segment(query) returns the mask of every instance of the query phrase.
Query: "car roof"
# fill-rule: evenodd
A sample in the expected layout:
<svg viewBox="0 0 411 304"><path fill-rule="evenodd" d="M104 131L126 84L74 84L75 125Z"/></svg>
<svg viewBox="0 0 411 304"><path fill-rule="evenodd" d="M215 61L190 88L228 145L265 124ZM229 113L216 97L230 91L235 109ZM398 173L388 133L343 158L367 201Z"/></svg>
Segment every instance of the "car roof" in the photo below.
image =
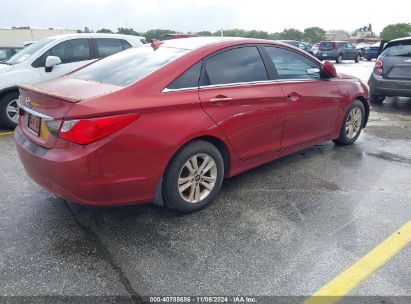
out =
<svg viewBox="0 0 411 304"><path fill-rule="evenodd" d="M123 38L123 39L128 37L139 38L145 38L141 36L127 35L121 34L101 33L75 33L73 34L67 34L57 35L49 37L47 38L55 39L59 39L78 38L93 38L91 37L98 38Z"/></svg>
<svg viewBox="0 0 411 304"><path fill-rule="evenodd" d="M411 36L409 37L404 37L391 40L388 42L397 42L402 41L411 40Z"/></svg>
<svg viewBox="0 0 411 304"><path fill-rule="evenodd" d="M192 50L200 48L204 46L225 42L236 41L249 41L250 43L262 41L266 41L268 40L257 39L253 39L238 37L191 37L193 38L185 39L187 38L169 40L162 42L165 47L175 48L179 48L183 49Z"/></svg>

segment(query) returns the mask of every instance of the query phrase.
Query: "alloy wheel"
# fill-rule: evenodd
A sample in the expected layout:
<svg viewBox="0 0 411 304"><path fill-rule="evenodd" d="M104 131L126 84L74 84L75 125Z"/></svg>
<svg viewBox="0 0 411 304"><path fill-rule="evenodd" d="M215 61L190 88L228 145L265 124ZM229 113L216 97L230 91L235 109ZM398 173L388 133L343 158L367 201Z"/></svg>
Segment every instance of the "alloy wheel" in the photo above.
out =
<svg viewBox="0 0 411 304"><path fill-rule="evenodd" d="M352 109L347 117L345 127L345 132L348 139L353 139L359 132L361 128L362 120L362 112L360 108L356 107Z"/></svg>
<svg viewBox="0 0 411 304"><path fill-rule="evenodd" d="M15 100L12 100L7 104L6 111L7 118L14 123L17 124L19 120L19 114L18 103L18 99L13 99Z"/></svg>
<svg viewBox="0 0 411 304"><path fill-rule="evenodd" d="M217 180L217 166L215 160L208 154L201 153L193 156L185 163L180 172L178 180L178 188L180 195L186 202L193 203L198 203L207 197L213 190Z"/></svg>

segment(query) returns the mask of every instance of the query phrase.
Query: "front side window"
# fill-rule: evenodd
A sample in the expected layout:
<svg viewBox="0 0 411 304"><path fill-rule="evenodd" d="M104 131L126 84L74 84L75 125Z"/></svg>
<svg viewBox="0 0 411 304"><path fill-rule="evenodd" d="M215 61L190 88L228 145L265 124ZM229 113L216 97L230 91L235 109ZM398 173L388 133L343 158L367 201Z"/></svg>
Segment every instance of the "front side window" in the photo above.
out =
<svg viewBox="0 0 411 304"><path fill-rule="evenodd" d="M60 58L62 63L66 63L77 62L91 59L90 58L90 54L89 39L73 39L71 40L65 41L57 45L52 48L47 52L47 56L56 56Z"/></svg>
<svg viewBox="0 0 411 304"><path fill-rule="evenodd" d="M95 38L99 58L107 57L108 56L121 51L123 50L123 45L122 41L118 39L106 38L97 38L96 40Z"/></svg>
<svg viewBox="0 0 411 304"><path fill-rule="evenodd" d="M189 50L175 48L161 47L155 50L150 46L148 45L137 48L132 48L126 51L118 53L100 60L78 71L71 74L72 77L81 79L107 83L119 86L126 86L139 80L177 58L187 53Z"/></svg>
<svg viewBox="0 0 411 304"><path fill-rule="evenodd" d="M300 54L291 50L286 49L277 47L265 46L265 48L277 71L278 77L280 79L316 79L320 78L320 68L319 64Z"/></svg>
<svg viewBox="0 0 411 304"><path fill-rule="evenodd" d="M207 60L205 68L205 74L204 85L212 85L236 83L251 82L268 80L268 75L264 64L260 54L257 48L253 46L248 47L241 47L225 51L214 56Z"/></svg>
<svg viewBox="0 0 411 304"><path fill-rule="evenodd" d="M91 56L89 44L89 39L72 39L60 43L53 47L32 63L33 67L37 68L45 66L45 63L48 56L56 56L60 58L62 64L82 61L91 59Z"/></svg>

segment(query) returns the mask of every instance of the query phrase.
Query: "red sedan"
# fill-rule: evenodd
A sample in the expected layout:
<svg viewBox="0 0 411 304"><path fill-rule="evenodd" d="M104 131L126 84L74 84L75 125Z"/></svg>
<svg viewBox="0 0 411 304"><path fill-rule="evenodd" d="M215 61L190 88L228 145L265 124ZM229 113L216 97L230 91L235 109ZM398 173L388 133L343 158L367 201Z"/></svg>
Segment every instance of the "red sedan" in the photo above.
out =
<svg viewBox="0 0 411 304"><path fill-rule="evenodd" d="M283 156L327 140L333 140L340 144L353 144L367 122L370 109L367 87L359 80L346 75L338 75L330 62L322 63L308 54L291 46L272 41L248 39L200 38L177 39L128 50L101 60L63 77L33 86L20 86L20 121L15 133L18 153L28 174L41 186L64 198L89 205L113 205L152 202L187 212L195 211L209 204L217 195L224 179Z"/></svg>

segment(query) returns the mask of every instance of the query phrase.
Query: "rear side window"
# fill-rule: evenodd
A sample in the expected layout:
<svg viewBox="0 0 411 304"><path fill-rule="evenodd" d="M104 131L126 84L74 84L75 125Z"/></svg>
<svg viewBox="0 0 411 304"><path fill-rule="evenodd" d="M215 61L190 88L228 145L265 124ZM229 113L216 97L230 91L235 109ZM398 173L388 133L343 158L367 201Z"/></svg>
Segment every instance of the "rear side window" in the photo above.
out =
<svg viewBox="0 0 411 304"><path fill-rule="evenodd" d="M392 57L396 56L401 57L411 57L411 41L405 41L400 44L393 45L388 47L382 54L383 56Z"/></svg>
<svg viewBox="0 0 411 304"><path fill-rule="evenodd" d="M161 47L155 51L151 46L147 45L139 48L132 48L126 51L118 53L98 61L78 71L71 74L71 76L76 78L112 84L119 86L126 86L141 79L152 72L156 71L163 66L188 52L189 51L184 49Z"/></svg>
<svg viewBox="0 0 411 304"><path fill-rule="evenodd" d="M123 50L123 46L122 41L118 39L104 38L97 38L99 39L95 39L97 48L98 54L100 58L106 57L115 53L119 52Z"/></svg>
<svg viewBox="0 0 411 304"><path fill-rule="evenodd" d="M320 78L320 68L319 64L296 52L287 49L275 47L270 47L266 46L265 48L277 71L278 77L280 79L316 79Z"/></svg>
<svg viewBox="0 0 411 304"><path fill-rule="evenodd" d="M260 54L256 47L241 47L239 48L231 49L218 54L207 60L205 68L205 74L204 85L211 85L224 84L248 82L261 81L268 80L268 75Z"/></svg>
<svg viewBox="0 0 411 304"><path fill-rule="evenodd" d="M191 67L186 71L182 74L167 87L167 89L174 89L193 88L198 87L199 83L200 74L201 70L201 66L202 62L200 61Z"/></svg>

